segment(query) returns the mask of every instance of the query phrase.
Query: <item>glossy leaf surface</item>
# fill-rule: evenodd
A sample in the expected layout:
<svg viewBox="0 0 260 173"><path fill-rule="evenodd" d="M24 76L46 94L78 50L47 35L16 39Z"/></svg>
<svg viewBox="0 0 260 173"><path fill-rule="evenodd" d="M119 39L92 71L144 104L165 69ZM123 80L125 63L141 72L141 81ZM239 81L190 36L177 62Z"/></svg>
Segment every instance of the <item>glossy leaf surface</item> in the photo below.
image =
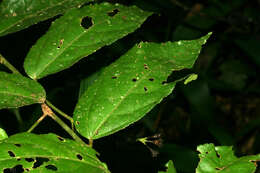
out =
<svg viewBox="0 0 260 173"><path fill-rule="evenodd" d="M19 107L36 103L43 103L45 100L46 96L44 88L37 82L18 74L11 74L4 72L0 72L0 109L7 108L15 108Z"/></svg>
<svg viewBox="0 0 260 173"><path fill-rule="evenodd" d="M118 4L114 5L107 3L103 3L99 4L91 5L78 9L74 9L68 12L63 16L55 21L54 22L47 33L37 41L36 45L32 47L25 60L24 66L27 73L32 79L38 79L65 69L71 66L84 57L93 53L102 47L108 45L134 31L140 26L151 13L149 12L145 12L135 6L131 7L126 7Z"/></svg>
<svg viewBox="0 0 260 173"><path fill-rule="evenodd" d="M24 29L30 26L39 22L63 13L67 10L80 5L86 2L90 2L90 0L43 0L45 1L39 0L34 1L30 0L3 0L0 4L0 36L1 36L14 32Z"/></svg>
<svg viewBox="0 0 260 173"><path fill-rule="evenodd" d="M29 133L22 133L10 137L7 139L0 141L0 171L2 172L7 171L20 165L25 171L36 172L64 172L71 173L80 172L103 173L110 173L107 169L105 164L101 162L97 159L95 150L91 148L68 139L65 139L53 134L38 135Z"/></svg>
<svg viewBox="0 0 260 173"><path fill-rule="evenodd" d="M167 162L169 163L166 164L166 168L167 168L166 172L159 171L158 173L177 173L173 163L171 160Z"/></svg>
<svg viewBox="0 0 260 173"><path fill-rule="evenodd" d="M0 140L2 140L8 138L8 136L4 129L0 128Z"/></svg>
<svg viewBox="0 0 260 173"><path fill-rule="evenodd" d="M135 46L129 51L114 63L104 69L98 77L80 98L75 110L74 115L75 125L80 134L90 139L96 139L113 133L128 126L141 118L165 97L171 93L176 83L179 79L170 83L166 82L168 77L172 72L186 68L191 68L199 54L201 47L206 41L209 36L208 35L197 40L188 41L170 42L161 44L155 43L141 43Z"/></svg>
<svg viewBox="0 0 260 173"><path fill-rule="evenodd" d="M198 146L197 150L200 152L199 157L200 157L200 161L198 166L196 170L196 173L236 173L240 172L247 173L254 173L256 169L256 161L260 161L260 155L254 155L241 157L239 158L235 156L233 150L232 152L232 147L228 146L223 146L215 147L214 144L203 144L205 145Z"/></svg>

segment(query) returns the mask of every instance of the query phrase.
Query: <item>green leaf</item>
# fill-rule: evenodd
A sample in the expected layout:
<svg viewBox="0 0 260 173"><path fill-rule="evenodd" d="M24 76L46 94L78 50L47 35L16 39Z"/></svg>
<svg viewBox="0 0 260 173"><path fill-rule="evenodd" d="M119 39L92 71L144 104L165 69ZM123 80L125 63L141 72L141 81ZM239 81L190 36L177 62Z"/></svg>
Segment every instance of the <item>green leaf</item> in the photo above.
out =
<svg viewBox="0 0 260 173"><path fill-rule="evenodd" d="M174 166L172 161L171 160L167 162L166 166L167 168L166 172L159 171L158 173L177 173Z"/></svg>
<svg viewBox="0 0 260 173"><path fill-rule="evenodd" d="M247 156L241 157L239 158L235 156L232 150L232 147L228 146L221 146L215 147L214 144L206 144L198 146L197 150L200 152L199 157L200 157L200 161L198 166L196 170L196 173L235 173L239 172L244 173L254 173L256 169L256 161L260 161L260 154L256 155Z"/></svg>
<svg viewBox="0 0 260 173"><path fill-rule="evenodd" d="M190 74L186 80L185 78L184 84L186 85L191 82L197 79L198 77L198 75L196 74Z"/></svg>
<svg viewBox="0 0 260 173"><path fill-rule="evenodd" d="M8 136L4 129L0 128L0 140L2 140L8 138Z"/></svg>
<svg viewBox="0 0 260 173"><path fill-rule="evenodd" d="M27 171L42 172L63 172L72 173L79 172L102 173L109 173L109 172L105 164L99 161L96 156L96 151L91 148L68 139L65 139L53 134L49 134L39 135L28 133L22 133L10 137L0 142L0 171L3 172L9 168L14 168L17 164L22 165L23 169Z"/></svg>
<svg viewBox="0 0 260 173"><path fill-rule="evenodd" d="M3 0L0 4L0 36L1 36L14 32L24 29L34 24L47 19L63 13L69 9L79 6L86 2L90 2L92 0L46 0L42 1L22 0Z"/></svg>
<svg viewBox="0 0 260 173"><path fill-rule="evenodd" d="M75 110L74 115L75 125L80 134L90 139L96 139L113 133L128 126L141 118L165 97L171 93L175 85L178 80L170 83L166 83L168 76L174 71L192 67L199 54L201 47L206 41L210 34L197 40L188 41L170 42L161 44L155 43L141 43L135 46L128 52L114 63L104 69L97 79L92 85L88 87L86 91L80 98Z"/></svg>
<svg viewBox="0 0 260 173"><path fill-rule="evenodd" d="M46 98L46 94L44 88L37 82L18 74L11 74L4 72L0 72L0 109L7 108L15 108L19 107L36 103L42 103L44 102Z"/></svg>
<svg viewBox="0 0 260 173"><path fill-rule="evenodd" d="M36 79L58 72L70 67L84 57L89 55L95 52L103 46L108 45L134 31L142 24L151 13L150 12L146 12L134 6L128 7L117 4L113 5L108 3L103 3L99 4L91 5L78 9L74 9L68 12L63 16L55 21L53 23L48 32L35 43L37 44L32 47L25 60L24 67L27 73L31 78Z"/></svg>

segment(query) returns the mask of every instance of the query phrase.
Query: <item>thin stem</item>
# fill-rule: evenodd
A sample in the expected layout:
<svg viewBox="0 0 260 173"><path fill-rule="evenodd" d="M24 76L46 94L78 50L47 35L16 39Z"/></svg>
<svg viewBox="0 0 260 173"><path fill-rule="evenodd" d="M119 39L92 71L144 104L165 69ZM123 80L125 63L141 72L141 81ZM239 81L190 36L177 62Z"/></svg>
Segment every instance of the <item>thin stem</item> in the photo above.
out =
<svg viewBox="0 0 260 173"><path fill-rule="evenodd" d="M31 127L29 130L26 131L30 133L31 132L32 132L35 127L47 116L47 114L43 114Z"/></svg>
<svg viewBox="0 0 260 173"><path fill-rule="evenodd" d="M16 117L19 127L20 130L23 124L23 121L20 113L19 108L15 108L14 107L13 112Z"/></svg>
<svg viewBox="0 0 260 173"><path fill-rule="evenodd" d="M8 69L14 73L20 74L20 72L11 64L0 54L0 64L1 64L5 65Z"/></svg>
<svg viewBox="0 0 260 173"><path fill-rule="evenodd" d="M85 142L80 139L82 138L80 138L74 133L72 129L69 128L69 126L66 126L68 125L64 123L56 114L52 113L53 114L49 115L52 119L58 123L67 133L69 133L72 138L76 141L85 145L87 144L83 143Z"/></svg>
<svg viewBox="0 0 260 173"><path fill-rule="evenodd" d="M73 118L72 118L68 115L53 105L50 101L46 100L46 104L59 114L62 115L62 116L70 121L72 125L72 129L73 127Z"/></svg>
<svg viewBox="0 0 260 173"><path fill-rule="evenodd" d="M41 105L43 113L49 116L61 126L66 132L70 134L72 138L78 142L84 144L85 146L85 143L75 134L73 130L68 127L67 124L64 123L51 109L47 104L44 103L42 104Z"/></svg>
<svg viewBox="0 0 260 173"><path fill-rule="evenodd" d="M89 145L88 143L89 147L91 147L92 149L93 145L93 139L89 139Z"/></svg>

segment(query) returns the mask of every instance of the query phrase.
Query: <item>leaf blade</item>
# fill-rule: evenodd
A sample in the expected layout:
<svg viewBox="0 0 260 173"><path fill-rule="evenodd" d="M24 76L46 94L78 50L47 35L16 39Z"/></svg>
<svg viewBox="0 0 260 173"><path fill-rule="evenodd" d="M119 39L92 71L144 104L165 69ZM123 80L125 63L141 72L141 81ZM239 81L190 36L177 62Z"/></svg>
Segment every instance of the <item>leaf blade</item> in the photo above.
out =
<svg viewBox="0 0 260 173"><path fill-rule="evenodd" d="M70 67L81 59L93 53L102 47L110 44L138 28L151 13L150 12L146 12L134 6L132 7L126 7L118 4L114 5L106 3L92 5L86 6L80 9L73 9L54 22L47 33L41 38L37 42L30 50L24 62L24 67L27 74L34 79L38 79L65 69ZM112 18L109 14L116 10L118 11Z"/></svg>
<svg viewBox="0 0 260 173"><path fill-rule="evenodd" d="M197 57L202 46L206 41L209 35L206 36L194 41L184 41L173 43L166 43L162 44L152 43L141 43L133 48L114 63L104 69L97 79L92 85L88 87L86 92L81 96L74 112L74 120L76 128L82 135L90 139L96 139L113 133L127 126L141 118L165 97L171 93L179 79L171 83L164 83L173 70L180 70L184 68L191 68Z"/></svg>
<svg viewBox="0 0 260 173"><path fill-rule="evenodd" d="M42 1L36 1L26 0L22 1L18 0L9 1L7 0L0 3L0 36L3 36L26 28L34 24L47 19L63 13L67 10L74 7L81 5L86 2L92 2L89 0L56 0L48 1L50 0Z"/></svg>
<svg viewBox="0 0 260 173"><path fill-rule="evenodd" d="M7 108L15 108L19 107L36 103L42 103L44 102L46 98L46 94L44 89L39 83L28 78L22 76L18 74L11 74L4 72L0 72L0 109Z"/></svg>
<svg viewBox="0 0 260 173"><path fill-rule="evenodd" d="M7 139L0 142L0 169L2 171L8 167L11 168L18 164L22 164L23 168L32 171L48 171L47 165L52 165L59 172L73 172L77 171L81 172L88 171L95 173L109 173L106 167L106 165L99 161L96 156L96 151L93 149L84 145L82 145L71 140L62 138L56 135L52 134L39 135L27 133L21 133L10 137ZM34 163L41 159L45 161L37 167L34 167ZM27 160L31 160L30 162Z"/></svg>
<svg viewBox="0 0 260 173"><path fill-rule="evenodd" d="M215 147L214 144L205 144L197 147L197 150L201 153L199 154L200 160L199 164L196 170L196 173L207 173L211 172L226 173L237 173L235 172L251 173L255 172L256 168L256 164L254 162L258 161L260 159L260 155L258 154L259 155L244 156L239 158L235 156L233 150L232 152L232 147L228 146L221 146Z"/></svg>

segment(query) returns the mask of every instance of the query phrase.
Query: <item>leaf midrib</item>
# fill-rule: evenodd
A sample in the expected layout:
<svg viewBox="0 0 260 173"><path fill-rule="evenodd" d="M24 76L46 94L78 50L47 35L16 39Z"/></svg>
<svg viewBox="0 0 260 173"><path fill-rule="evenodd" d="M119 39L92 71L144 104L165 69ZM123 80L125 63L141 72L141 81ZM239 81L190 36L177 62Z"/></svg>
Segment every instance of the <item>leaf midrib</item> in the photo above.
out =
<svg viewBox="0 0 260 173"><path fill-rule="evenodd" d="M41 70L34 74L33 79L37 79L38 75L39 77L41 73L51 64L58 58L59 58L61 54L62 54L75 42L85 34L86 34L92 30L92 27L87 30L82 31L82 33L80 34L68 44L67 45L66 47L55 56L54 57L54 58L45 65ZM125 30L129 28L130 28L134 27L131 25L129 26L128 26L119 30L115 30L118 31ZM103 20L100 22L95 24L95 26L101 25L101 24L105 23L105 20ZM106 33L107 31L103 31L101 32L95 31L95 33ZM114 30L112 31L108 31L110 32L115 32ZM98 44L100 43L96 43L94 44ZM112 40L114 39L109 39ZM88 46L90 45L85 45ZM85 56L87 56L86 54Z"/></svg>
<svg viewBox="0 0 260 173"><path fill-rule="evenodd" d="M125 99L131 92L134 89L141 83L141 81L145 80L148 75L153 71L151 69L149 72L140 78L135 85L132 86L134 87L129 88L125 95L124 97L123 95L123 99L121 99L118 103L104 119L97 127L92 134L92 136L89 138L92 139L94 135L93 134L97 134L97 133L99 130L109 118L117 109Z"/></svg>
<svg viewBox="0 0 260 173"><path fill-rule="evenodd" d="M19 93L15 93L11 92L13 93L9 92L6 92L0 91L0 94L6 94L16 96L22 97L37 101L41 100L43 98L35 99L33 97L17 94ZM33 92L32 94L34 94ZM37 94L36 95L37 97Z"/></svg>

